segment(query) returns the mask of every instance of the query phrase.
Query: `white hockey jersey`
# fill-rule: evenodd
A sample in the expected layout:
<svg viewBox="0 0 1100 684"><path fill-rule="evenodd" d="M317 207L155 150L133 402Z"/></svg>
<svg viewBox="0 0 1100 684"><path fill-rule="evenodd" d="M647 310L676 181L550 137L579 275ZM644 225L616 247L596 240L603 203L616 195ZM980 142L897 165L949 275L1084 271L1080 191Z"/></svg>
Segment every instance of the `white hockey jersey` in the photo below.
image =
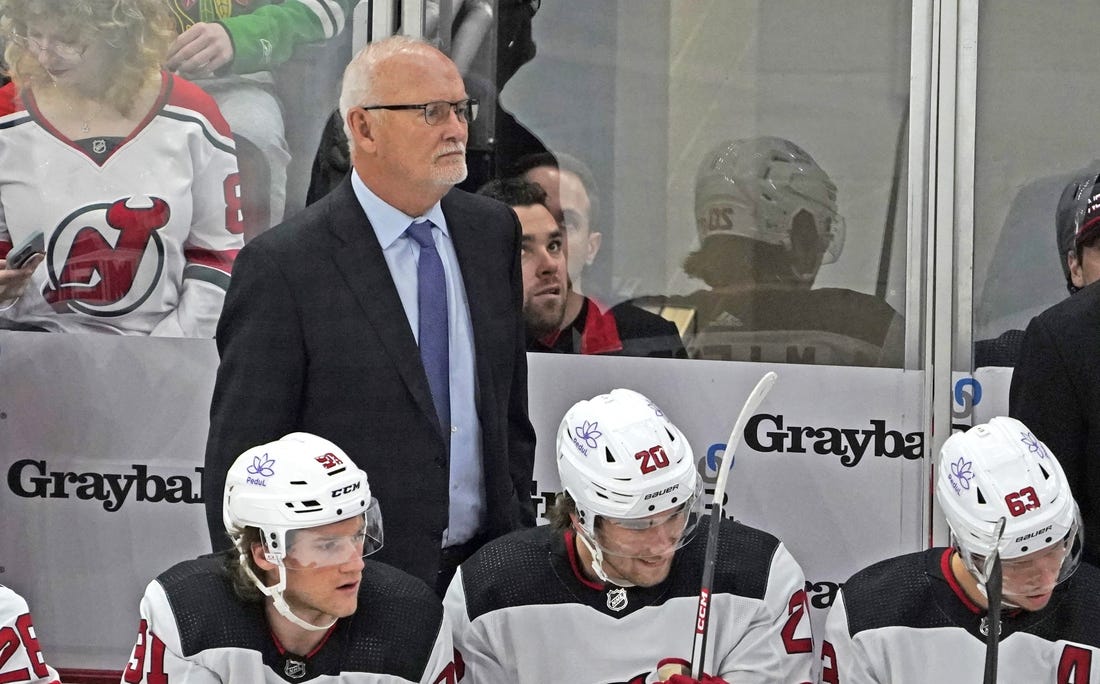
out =
<svg viewBox="0 0 1100 684"><path fill-rule="evenodd" d="M163 684L170 681L191 684L271 684L290 682L317 684L454 684L458 681L450 632L444 623L439 598L422 582L390 566L368 560L362 576L356 614L338 620L312 654L296 654L286 651L270 632L262 603L245 603L235 596L225 569L224 555L216 554L177 564L148 585L142 601L138 638L122 677L122 684Z"/></svg>
<svg viewBox="0 0 1100 684"><path fill-rule="evenodd" d="M691 660L705 545L707 521L701 522L695 538L676 553L668 578L658 586L622 588L594 583L580 574L572 531L564 534L547 526L516 532L489 543L461 566L443 601L465 675L463 684L526 684L580 682L595 684L646 684L658 681L658 662L669 659ZM812 682L815 662L803 571L775 536L726 520L722 526L710 607L711 619L703 669L734 684Z"/></svg>
<svg viewBox="0 0 1100 684"><path fill-rule="evenodd" d="M827 618L823 642L820 681L831 684L947 684L984 681L986 613L968 598L949 569L952 549L936 548L879 562L857 573L844 585ZM1073 577L1056 588L1049 604L1037 613L1018 610L1002 612L997 681L1001 684L1095 684L1100 681L1100 570L1083 563Z"/></svg>
<svg viewBox="0 0 1100 684"><path fill-rule="evenodd" d="M126 139L69 140L54 129L38 110L31 91L17 97L12 83L0 90L0 258L40 230L45 236L46 256L23 295L0 313L0 326L63 331L213 337L234 260L243 243L240 191L234 144L228 127L211 98L195 85L165 72L157 102L136 130Z"/></svg>
<svg viewBox="0 0 1100 684"><path fill-rule="evenodd" d="M10 588L0 585L0 682L14 684L58 684L59 680L58 673L45 663L28 608L26 601Z"/></svg>

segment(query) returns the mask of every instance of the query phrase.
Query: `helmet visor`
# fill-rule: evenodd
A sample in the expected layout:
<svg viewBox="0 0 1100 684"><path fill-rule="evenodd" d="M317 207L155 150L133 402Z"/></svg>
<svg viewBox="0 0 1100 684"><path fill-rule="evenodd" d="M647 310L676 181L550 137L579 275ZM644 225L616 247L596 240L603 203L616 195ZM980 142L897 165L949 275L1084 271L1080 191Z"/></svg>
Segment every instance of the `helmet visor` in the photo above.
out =
<svg viewBox="0 0 1100 684"><path fill-rule="evenodd" d="M374 498L365 512L356 518L360 524L351 532L334 531L331 524L318 528L309 528L289 531L287 539L289 544L284 566L289 570L301 570L321 568L341 565L372 554L382 547L383 537L380 508Z"/></svg>
<svg viewBox="0 0 1100 684"><path fill-rule="evenodd" d="M1062 540L1045 548L1014 558L1005 558L1001 559L1002 577L1002 591L1007 601L1011 602L1012 597L1030 597L1048 594L1058 585L1073 575L1079 565L1083 545L1080 525L1075 523ZM985 556L972 554L969 559L978 576L984 581Z"/></svg>
<svg viewBox="0 0 1100 684"><path fill-rule="evenodd" d="M595 527L595 542L605 554L628 558L652 558L665 555L680 548L690 541L694 534L700 514L701 504L700 494L701 482L697 481L696 490L688 500L672 509L641 518L631 519L620 519L600 516Z"/></svg>

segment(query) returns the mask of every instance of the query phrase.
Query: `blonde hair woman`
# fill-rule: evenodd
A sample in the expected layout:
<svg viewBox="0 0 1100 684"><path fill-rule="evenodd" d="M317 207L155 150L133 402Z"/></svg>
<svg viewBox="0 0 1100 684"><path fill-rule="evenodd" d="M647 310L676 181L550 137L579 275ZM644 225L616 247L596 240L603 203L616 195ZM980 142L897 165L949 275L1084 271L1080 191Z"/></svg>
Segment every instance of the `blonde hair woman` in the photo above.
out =
<svg viewBox="0 0 1100 684"><path fill-rule="evenodd" d="M173 38L172 20L164 0L0 0L0 27L13 83L0 89L0 257L19 245L34 244L36 233L42 231L41 253L21 268L0 260L0 327L62 331L212 337L237 249L242 246L237 169L232 137L214 102L196 86L161 69L162 60Z"/></svg>

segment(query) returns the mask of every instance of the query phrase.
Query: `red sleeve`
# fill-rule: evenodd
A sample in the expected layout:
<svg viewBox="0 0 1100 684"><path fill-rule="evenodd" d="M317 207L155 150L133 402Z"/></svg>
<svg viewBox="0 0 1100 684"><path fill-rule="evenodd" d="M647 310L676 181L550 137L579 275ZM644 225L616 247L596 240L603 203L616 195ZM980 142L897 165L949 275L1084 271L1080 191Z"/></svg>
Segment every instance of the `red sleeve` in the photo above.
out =
<svg viewBox="0 0 1100 684"><path fill-rule="evenodd" d="M196 84L174 74L168 74L168 78L171 79L168 104L192 110L200 114L208 120L219 134L228 137L232 136L229 125L225 120L213 98Z"/></svg>
<svg viewBox="0 0 1100 684"><path fill-rule="evenodd" d="M18 111L25 110L25 107L18 96L15 84L13 82L0 87L0 116L4 116Z"/></svg>

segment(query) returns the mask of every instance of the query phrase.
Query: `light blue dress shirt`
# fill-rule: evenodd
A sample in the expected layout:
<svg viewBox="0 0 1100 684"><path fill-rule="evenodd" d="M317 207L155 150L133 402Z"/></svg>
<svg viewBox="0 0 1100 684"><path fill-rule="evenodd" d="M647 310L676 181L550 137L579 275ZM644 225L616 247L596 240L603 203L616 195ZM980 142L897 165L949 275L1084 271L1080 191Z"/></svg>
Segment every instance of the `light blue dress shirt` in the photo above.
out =
<svg viewBox="0 0 1100 684"><path fill-rule="evenodd" d="M376 234L414 337L418 337L417 270L420 248L405 232L411 223L427 219L434 223L433 237L444 267L447 290L451 422L448 526L443 535L443 547L464 543L476 535L485 516L485 494L481 430L475 402L476 376L473 332L467 297L455 250L440 204L436 203L422 216L412 217L384 202L365 185L354 171L351 176L354 191Z"/></svg>

